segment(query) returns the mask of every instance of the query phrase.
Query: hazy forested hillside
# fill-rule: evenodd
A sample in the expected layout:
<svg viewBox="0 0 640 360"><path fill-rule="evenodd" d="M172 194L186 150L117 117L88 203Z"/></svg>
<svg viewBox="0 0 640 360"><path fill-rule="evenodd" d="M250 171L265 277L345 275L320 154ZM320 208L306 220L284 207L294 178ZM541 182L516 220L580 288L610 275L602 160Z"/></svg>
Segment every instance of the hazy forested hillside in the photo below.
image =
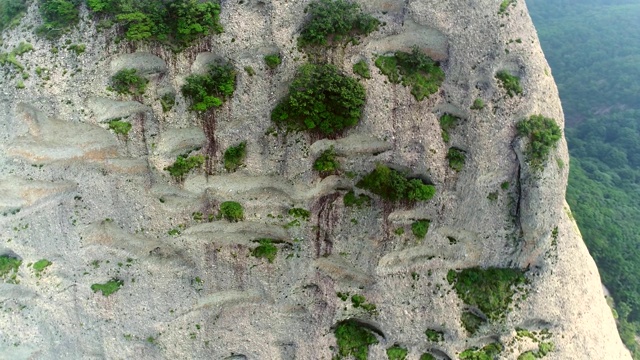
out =
<svg viewBox="0 0 640 360"><path fill-rule="evenodd" d="M634 352L634 359L640 359L640 349L634 340L634 334L640 330L640 0L529 0L527 4L537 28L541 42L559 88L567 123L566 134L572 159L569 185L567 197L591 253L599 266L604 283L613 294L620 317L619 327L623 340Z"/></svg>

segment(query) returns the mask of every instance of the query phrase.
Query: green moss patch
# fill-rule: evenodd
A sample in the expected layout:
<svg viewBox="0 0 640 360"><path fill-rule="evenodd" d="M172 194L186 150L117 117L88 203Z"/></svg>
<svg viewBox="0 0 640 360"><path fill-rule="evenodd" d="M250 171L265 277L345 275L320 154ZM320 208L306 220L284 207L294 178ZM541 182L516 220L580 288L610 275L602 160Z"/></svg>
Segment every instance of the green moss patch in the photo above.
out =
<svg viewBox="0 0 640 360"><path fill-rule="evenodd" d="M281 127L291 131L307 131L320 134L324 136L335 136L341 133L346 129L355 125L359 122L365 101L365 89L358 81L343 74L335 66L328 64L321 65L307 64L300 68L289 88L289 93L274 109L271 114L272 121Z"/></svg>
<svg viewBox="0 0 640 360"><path fill-rule="evenodd" d="M39 276L45 269L51 265L52 265L52 262L46 259L41 259L32 265L34 270L36 274L36 276Z"/></svg>
<svg viewBox="0 0 640 360"><path fill-rule="evenodd" d="M179 155L174 163L170 166L164 168L164 170L168 171L172 176L178 180L182 180L184 176L192 170L201 167L205 161L205 157L202 155L189 156L185 155Z"/></svg>
<svg viewBox="0 0 640 360"><path fill-rule="evenodd" d="M242 142L235 146L231 146L226 149L224 155L224 165L225 169L229 172L235 172L244 162L246 155L246 142Z"/></svg>
<svg viewBox="0 0 640 360"><path fill-rule="evenodd" d="M430 200L435 194L435 187L432 185L428 185L419 179L409 179L399 172L379 163L374 170L359 181L355 186L370 191L388 201L394 202L401 201L409 201L409 202Z"/></svg>
<svg viewBox="0 0 640 360"><path fill-rule="evenodd" d="M467 305L475 306L486 315L489 320L498 320L504 318L512 301L513 296L519 288L526 284L526 278L523 271L519 269L509 268L490 268L484 269L475 267L465 269L459 272L452 270L449 271L447 278L453 284L458 295L463 301Z"/></svg>
<svg viewBox="0 0 640 360"><path fill-rule="evenodd" d="M113 279L103 284L95 284L91 285L91 289L94 293L100 291L102 292L103 296L107 297L114 293L118 291L124 283L122 280L117 279Z"/></svg>
<svg viewBox="0 0 640 360"><path fill-rule="evenodd" d="M348 319L338 324L334 330L334 334L336 338L337 346L337 353L334 358L337 360L353 358L357 360L368 360L369 346L379 343L374 334L368 329L364 327L352 319Z"/></svg>
<svg viewBox="0 0 640 360"><path fill-rule="evenodd" d="M109 129L114 131L114 133L122 135L127 136L132 127L131 123L124 121L119 120L121 119L113 119L108 122L109 128Z"/></svg>
<svg viewBox="0 0 640 360"><path fill-rule="evenodd" d="M273 239L264 238L257 240L260 245L252 250L251 255L257 258L263 258L267 259L269 263L273 263L276 257L278 252L278 248L273 244Z"/></svg>
<svg viewBox="0 0 640 360"><path fill-rule="evenodd" d="M388 79L392 83L401 83L405 86L411 86L411 93L417 101L421 101L430 95L436 93L444 80L445 75L439 64L425 54L415 45L410 53L399 51L390 56L378 56L375 61L375 64Z"/></svg>
<svg viewBox="0 0 640 360"><path fill-rule="evenodd" d="M526 137L529 139L526 151L527 160L534 169L541 169L548 158L551 150L556 147L557 143L562 137L562 131L554 119L548 118L541 115L533 115L527 119L520 121L516 126L519 136Z"/></svg>

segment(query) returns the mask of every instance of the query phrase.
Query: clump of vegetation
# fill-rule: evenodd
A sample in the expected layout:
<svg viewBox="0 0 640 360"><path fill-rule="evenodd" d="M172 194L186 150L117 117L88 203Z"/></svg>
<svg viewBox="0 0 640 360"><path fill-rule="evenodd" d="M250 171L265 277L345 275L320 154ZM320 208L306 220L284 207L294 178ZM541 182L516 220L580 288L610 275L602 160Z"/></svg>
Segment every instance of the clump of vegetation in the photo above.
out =
<svg viewBox="0 0 640 360"><path fill-rule="evenodd" d="M79 19L79 6L82 2L78 0L39 0L39 7L40 13L43 19L44 23L35 30L37 34L47 39L55 39L61 36L69 28L78 23Z"/></svg>
<svg viewBox="0 0 640 360"><path fill-rule="evenodd" d="M554 119L548 118L541 115L534 115L529 118L521 121L516 126L519 135L523 137L527 137L529 141L526 152L528 162L535 168L540 169L547 159L551 149L555 147L557 143L562 137L562 132Z"/></svg>
<svg viewBox="0 0 640 360"><path fill-rule="evenodd" d="M343 199L343 202L346 207L356 207L361 208L361 207L370 205L372 199L368 196L363 194L358 194L360 195L356 196L353 190L352 190L345 194L345 195Z"/></svg>
<svg viewBox="0 0 640 360"><path fill-rule="evenodd" d="M185 155L179 155L173 165L163 168L170 173L170 175L178 180L182 180L184 176L188 173L193 169L201 167L205 161L205 157L202 155L189 156Z"/></svg>
<svg viewBox="0 0 640 360"><path fill-rule="evenodd" d="M554 350L555 346L552 342L538 342L538 350L534 351L528 351L519 355L517 360L532 360L544 358L547 355Z"/></svg>
<svg viewBox="0 0 640 360"><path fill-rule="evenodd" d="M304 220L308 220L311 214L308 210L300 208L292 208L288 210L288 214L293 217L296 218L300 218Z"/></svg>
<svg viewBox="0 0 640 360"><path fill-rule="evenodd" d="M206 74L202 75L193 74L186 78L186 83L181 90L184 96L191 100L191 105L190 110L202 112L209 110L211 108L220 107L228 97L232 96L235 90L236 72L232 66L228 64L220 65L216 64L212 64Z"/></svg>
<svg viewBox="0 0 640 360"><path fill-rule="evenodd" d="M441 331L436 330L432 329L426 329L425 334L430 342L439 342L444 341L444 333Z"/></svg>
<svg viewBox="0 0 640 360"><path fill-rule="evenodd" d="M265 62L269 68L273 70L274 69L278 67L281 63L282 62L280 54L272 54L264 57Z"/></svg>
<svg viewBox="0 0 640 360"><path fill-rule="evenodd" d="M378 56L375 61L375 64L388 79L392 83L401 83L405 86L411 86L411 93L418 102L437 92L445 77L445 75L439 64L425 54L417 46L413 46L411 54L399 51L390 56Z"/></svg>
<svg viewBox="0 0 640 360"><path fill-rule="evenodd" d="M263 258L267 259L269 263L273 263L277 255L278 249L273 243L273 239L264 238L257 240L260 245L252 250L251 255L257 258Z"/></svg>
<svg viewBox="0 0 640 360"><path fill-rule="evenodd" d="M68 50L72 51L78 55L79 55L85 52L86 48L86 45L82 44L72 44L67 47Z"/></svg>
<svg viewBox="0 0 640 360"><path fill-rule="evenodd" d="M225 169L229 172L235 172L244 162L246 155L246 142L242 142L235 146L231 146L226 149L224 155L224 165Z"/></svg>
<svg viewBox="0 0 640 360"><path fill-rule="evenodd" d="M510 186L510 183L507 181L501 183L501 189L506 190L508 190Z"/></svg>
<svg viewBox="0 0 640 360"><path fill-rule="evenodd" d="M429 226L430 224L430 220L425 219L421 219L414 222L411 226L412 231L414 235L417 239L424 239L428 231Z"/></svg>
<svg viewBox="0 0 640 360"><path fill-rule="evenodd" d="M519 81L519 77L510 74L506 71L501 71L496 74L496 78L501 82L502 87L506 90L508 95L512 97L516 95L521 95L523 91Z"/></svg>
<svg viewBox="0 0 640 360"><path fill-rule="evenodd" d="M351 301L354 308L361 308L369 312L373 312L377 309L376 305L371 303L367 303L365 297L361 295L356 294L351 296Z"/></svg>
<svg viewBox="0 0 640 360"><path fill-rule="evenodd" d="M0 31L4 30L4 29L17 24L19 20L26 12L27 8L27 3L23 0L0 0Z"/></svg>
<svg viewBox="0 0 640 360"><path fill-rule="evenodd" d="M21 42L18 46L14 48L11 52L7 53L0 53L0 65L11 64L16 70L21 72L24 71L24 66L18 61L16 57L22 55L27 52L33 51L33 46L29 43Z"/></svg>
<svg viewBox="0 0 640 360"><path fill-rule="evenodd" d="M289 89L289 93L272 111L271 118L277 125L293 131L309 131L327 136L334 136L339 134L345 129L355 125L359 122L365 101L365 91L363 86L355 80L342 74L335 66L328 64L321 65L307 64L300 68Z"/></svg>
<svg viewBox="0 0 640 360"><path fill-rule="evenodd" d="M460 119L460 118L457 117L450 114L445 114L441 116L439 120L442 131L442 137L444 142L449 142L450 139L449 132L452 129L457 125Z"/></svg>
<svg viewBox="0 0 640 360"><path fill-rule="evenodd" d="M352 40L358 35L367 35L378 29L380 22L375 18L362 12L360 6L356 3L351 3L344 0L319 0L310 4L306 10L310 17L308 22L304 25L298 40L298 45L302 47L309 46L322 46L330 44L334 44Z"/></svg>
<svg viewBox="0 0 640 360"><path fill-rule="evenodd" d="M120 94L142 95L145 91L148 83L148 80L142 76L138 75L137 70L135 69L123 69L114 74L111 78L111 83L110 87L115 91Z"/></svg>
<svg viewBox="0 0 640 360"><path fill-rule="evenodd" d="M405 360L407 356L408 352L408 350L396 344L395 345L387 349L386 352L387 356L389 360Z"/></svg>
<svg viewBox="0 0 640 360"><path fill-rule="evenodd" d="M119 134L126 136L127 136L132 127L131 123L124 121L119 120L121 119L112 119L114 120L110 120L108 124L110 129L114 131L114 133Z"/></svg>
<svg viewBox="0 0 640 360"><path fill-rule="evenodd" d="M482 325L486 323L484 319L469 311L466 311L461 314L461 321L464 328L468 331L470 335L474 335L479 329Z"/></svg>
<svg viewBox="0 0 640 360"><path fill-rule="evenodd" d="M367 360L370 346L378 343L378 341L374 334L368 329L351 319L347 320L343 321L336 326L334 333L337 342L338 352L334 358L335 360L347 359L352 356L357 360Z"/></svg>
<svg viewBox="0 0 640 360"><path fill-rule="evenodd" d="M458 172L462 170L464 166L466 157L465 153L463 150L455 148L449 148L446 158L448 159L449 163L449 167Z"/></svg>
<svg viewBox="0 0 640 360"><path fill-rule="evenodd" d="M477 307L490 320L499 320L505 316L512 301L513 296L519 288L526 284L526 279L522 270L513 268L490 268L484 269L477 267L465 269L459 272L450 269L447 275L447 280L454 285L455 290L460 298L465 304Z"/></svg>
<svg viewBox="0 0 640 360"><path fill-rule="evenodd" d="M52 262L46 259L41 259L32 265L36 275L37 276L39 277L44 270L49 266L52 265Z"/></svg>
<svg viewBox="0 0 640 360"><path fill-rule="evenodd" d="M141 1L137 2L112 0L87 0L88 8L94 12L108 16L124 27L126 39L133 41L157 41L174 46L178 49L184 48L199 39L207 35L221 33L223 29L219 22L220 4L216 1L201 2L196 0Z"/></svg>
<svg viewBox="0 0 640 360"><path fill-rule="evenodd" d="M503 0L500 5L499 14L505 14L507 9L511 4L515 4L516 0Z"/></svg>
<svg viewBox="0 0 640 360"><path fill-rule="evenodd" d="M18 284L17 277L17 273L19 268L22 263L22 260L8 255L2 255L0 258L0 277L9 283Z"/></svg>
<svg viewBox="0 0 640 360"><path fill-rule="evenodd" d="M256 75L256 73L252 66L246 66L244 69L246 73L250 76L252 76Z"/></svg>
<svg viewBox="0 0 640 360"><path fill-rule="evenodd" d="M244 210L241 204L237 202L233 201L227 201L220 204L220 212L222 216L227 220L231 222L237 222L243 220L244 216Z"/></svg>
<svg viewBox="0 0 640 360"><path fill-rule="evenodd" d="M433 354L427 353L423 353L419 359L420 360L436 360L436 359Z"/></svg>
<svg viewBox="0 0 640 360"><path fill-rule="evenodd" d="M370 79L371 75L369 67L365 61L364 60L360 60L360 61L354 64L352 69L354 73L360 76L365 79Z"/></svg>
<svg viewBox="0 0 640 360"><path fill-rule="evenodd" d="M95 284L91 285L91 289L94 293L98 291L101 291L104 297L105 296L106 297L118 291L124 283L122 280L116 279L115 278L103 284Z"/></svg>
<svg viewBox="0 0 640 360"><path fill-rule="evenodd" d="M175 104L175 94L173 93L166 93L160 98L160 102L162 107L163 112L167 112L171 110Z"/></svg>
<svg viewBox="0 0 640 360"><path fill-rule="evenodd" d="M313 165L313 169L319 172L323 176L327 176L332 174L336 174L340 168L340 162L338 161L333 145L330 148L322 152L320 156L315 160Z"/></svg>
<svg viewBox="0 0 640 360"><path fill-rule="evenodd" d="M459 358L462 360L490 360L497 359L498 355L502 352L503 348L499 343L491 343L486 345L480 349L474 348L470 348L460 353Z"/></svg>
<svg viewBox="0 0 640 360"><path fill-rule="evenodd" d="M474 102L471 107L472 110L482 110L485 106L485 105L484 101L480 98L476 98L474 101Z"/></svg>
<svg viewBox="0 0 640 360"><path fill-rule="evenodd" d="M356 186L370 191L388 201L396 202L399 201L409 201L409 202L430 200L435 194L435 187L424 183L419 179L409 179L397 171L379 163L374 170L359 181Z"/></svg>

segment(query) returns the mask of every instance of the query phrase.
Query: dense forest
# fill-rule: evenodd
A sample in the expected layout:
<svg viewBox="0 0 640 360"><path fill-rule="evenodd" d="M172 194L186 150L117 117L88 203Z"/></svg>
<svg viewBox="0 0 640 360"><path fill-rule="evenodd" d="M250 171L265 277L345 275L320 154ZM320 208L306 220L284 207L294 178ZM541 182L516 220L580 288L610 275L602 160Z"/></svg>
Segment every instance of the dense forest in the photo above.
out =
<svg viewBox="0 0 640 360"><path fill-rule="evenodd" d="M565 132L568 140L571 159L571 166L567 198L587 245L599 268L603 281L613 296L618 316L618 326L622 339L633 353L635 359L640 359L640 345L635 341L640 329L640 0L529 0L527 4L537 29L542 46L558 86L567 122Z"/></svg>

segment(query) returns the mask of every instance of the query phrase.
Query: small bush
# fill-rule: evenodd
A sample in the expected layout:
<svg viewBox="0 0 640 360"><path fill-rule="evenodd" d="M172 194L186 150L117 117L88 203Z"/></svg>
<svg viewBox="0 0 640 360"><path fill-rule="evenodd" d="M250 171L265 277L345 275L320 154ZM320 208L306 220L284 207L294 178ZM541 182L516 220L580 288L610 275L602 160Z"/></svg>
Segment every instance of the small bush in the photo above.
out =
<svg viewBox="0 0 640 360"><path fill-rule="evenodd" d="M420 239L424 239L428 231L429 226L430 224L430 220L424 219L414 222L411 226L412 232L416 238Z"/></svg>
<svg viewBox="0 0 640 360"><path fill-rule="evenodd" d="M484 319L468 311L466 311L461 314L461 321L463 326L467 331L470 335L474 335L479 329L482 325L486 323Z"/></svg>
<svg viewBox="0 0 640 360"><path fill-rule="evenodd" d="M397 171L391 169L384 165L378 164L374 170L359 181L356 186L370 191L388 201L396 202L399 201L426 201L431 199L435 194L435 186L425 184L419 179L408 179Z"/></svg>
<svg viewBox="0 0 640 360"><path fill-rule="evenodd" d="M216 107L220 107L227 98L233 95L235 88L236 72L231 65L227 64L221 65L210 65L208 72L203 75L194 74L186 78L186 83L181 90L184 96L191 100L190 110L203 112Z"/></svg>
<svg viewBox="0 0 640 360"><path fill-rule="evenodd" d="M405 86L409 86L412 88L411 93L417 101L421 101L430 95L436 93L444 80L445 75L438 63L426 55L415 45L410 53L398 51L393 56L380 56L376 59L375 64L388 79L392 83L401 83Z"/></svg>
<svg viewBox="0 0 640 360"><path fill-rule="evenodd" d="M321 65L307 64L300 68L289 89L289 93L272 111L271 118L277 125L293 131L308 131L328 136L337 135L347 128L355 125L359 122L365 101L365 91L362 85L355 80L344 75L335 66L328 64Z"/></svg>
<svg viewBox="0 0 640 360"><path fill-rule="evenodd" d="M449 132L452 129L457 125L460 118L457 117L450 114L445 114L441 116L439 120L442 131L442 137L444 142L449 142L450 139Z"/></svg>
<svg viewBox="0 0 640 360"><path fill-rule="evenodd" d="M427 353L423 353L419 359L420 360L436 360L436 359L433 354Z"/></svg>
<svg viewBox="0 0 640 360"><path fill-rule="evenodd" d="M313 165L313 169L319 172L323 176L327 176L332 174L336 174L340 168L340 164L338 160L333 146L330 147L330 148L322 152L320 156L315 160Z"/></svg>
<svg viewBox="0 0 640 360"><path fill-rule="evenodd" d="M235 172L243 163L246 156L246 142L242 142L235 146L231 146L225 150L224 157L224 165L225 169L229 172Z"/></svg>
<svg viewBox="0 0 640 360"><path fill-rule="evenodd" d="M231 222L237 222L243 220L244 216L244 210L241 204L237 202L233 201L227 201L220 204L220 214L227 220Z"/></svg>
<svg viewBox="0 0 640 360"><path fill-rule="evenodd" d="M440 342L444 341L444 334L442 331L438 331L433 329L426 329L425 334L430 342Z"/></svg>
<svg viewBox="0 0 640 360"><path fill-rule="evenodd" d="M252 250L251 255L257 258L263 258L267 259L269 263L273 263L277 255L278 249L273 243L273 239L268 239L259 239L258 241L260 245Z"/></svg>
<svg viewBox="0 0 640 360"><path fill-rule="evenodd" d="M515 3L517 1L515 0L503 0L500 5L499 14L505 14L507 9L509 6L510 5Z"/></svg>
<svg viewBox="0 0 640 360"><path fill-rule="evenodd" d="M547 159L552 148L554 148L562 136L562 132L560 128L557 124L554 119L548 118L541 115L534 115L529 118L521 121L516 126L519 135L523 137L528 137L529 141L526 152L527 159L531 166L535 168L540 169Z"/></svg>
<svg viewBox="0 0 640 360"><path fill-rule="evenodd" d="M147 79L137 74L137 69L122 69L112 76L111 81L111 88L118 93L121 94L141 95L145 92L148 81Z"/></svg>
<svg viewBox="0 0 640 360"><path fill-rule="evenodd" d="M485 106L485 105L484 101L480 98L476 98L474 101L473 105L471 107L472 110L482 110Z"/></svg>
<svg viewBox="0 0 640 360"><path fill-rule="evenodd" d="M365 79L370 79L371 75L369 67L365 61L364 60L360 60L360 61L355 64L354 64L352 69L354 73L360 76Z"/></svg>
<svg viewBox="0 0 640 360"><path fill-rule="evenodd" d="M171 110L175 104L175 94L173 93L166 93L160 98L160 102L162 107L163 113L167 112Z"/></svg>
<svg viewBox="0 0 640 360"><path fill-rule="evenodd" d="M448 159L449 163L449 167L458 172L462 170L464 166L466 157L465 152L459 149L455 148L449 148L446 158Z"/></svg>
<svg viewBox="0 0 640 360"><path fill-rule="evenodd" d="M348 319L338 324L334 330L334 334L336 338L337 346L337 353L334 359L339 360L344 359L348 359L352 356L357 360L367 360L370 345L378 344L378 341L371 331L361 325L354 320Z"/></svg>
<svg viewBox="0 0 640 360"><path fill-rule="evenodd" d="M67 29L79 22L79 6L82 1L76 0L39 0L39 10L44 22L36 31L37 34L47 39L55 39L62 35Z"/></svg>
<svg viewBox="0 0 640 360"><path fill-rule="evenodd" d="M52 263L52 262L46 259L41 259L33 264L33 268L36 273L40 273L40 272L44 271L44 269L53 264Z"/></svg>
<svg viewBox="0 0 640 360"><path fill-rule="evenodd" d="M359 194L357 197L352 189L351 191L344 195L343 202L346 207L356 207L361 208L361 207L370 205L372 199L368 196L363 194Z"/></svg>
<svg viewBox="0 0 640 360"><path fill-rule="evenodd" d="M103 284L95 284L91 285L91 289L94 293L98 291L102 292L103 296L107 297L114 293L118 291L124 283L122 280L117 279L113 279Z"/></svg>
<svg viewBox="0 0 640 360"><path fill-rule="evenodd" d="M499 343L491 343L486 345L481 349L473 348L467 349L461 353L460 352L459 358L462 360L486 360L497 359L498 355L502 352L503 348Z"/></svg>
<svg viewBox="0 0 640 360"><path fill-rule="evenodd" d="M69 51L73 51L77 55L79 55L85 52L86 48L86 45L82 44L73 44L71 46L70 44L67 48Z"/></svg>
<svg viewBox="0 0 640 360"><path fill-rule="evenodd" d="M510 186L510 183L508 181L504 181L506 182L501 183L501 189L506 190L508 190Z"/></svg>
<svg viewBox="0 0 640 360"><path fill-rule="evenodd" d="M4 29L17 23L17 20L25 13L27 9L27 3L23 0L0 0L0 32Z"/></svg>
<svg viewBox="0 0 640 360"><path fill-rule="evenodd" d="M10 283L17 283L17 273L19 268L22 263L20 259L6 255L2 255L0 258L0 278L7 280Z"/></svg>
<svg viewBox="0 0 640 360"><path fill-rule="evenodd" d="M292 208L288 210L288 214L293 217L296 218L300 218L304 220L308 220L311 214L308 210L300 208Z"/></svg>
<svg viewBox="0 0 640 360"><path fill-rule="evenodd" d="M109 122L109 129L113 130L115 134L120 134L126 136L127 136L129 131L131 130L132 126L129 122L122 121L119 119L114 119L110 121Z"/></svg>
<svg viewBox="0 0 640 360"><path fill-rule="evenodd" d="M189 156L183 155L179 155L173 165L163 168L167 171L175 178L180 180L189 172L193 169L201 167L205 161L205 157L202 155Z"/></svg>
<svg viewBox="0 0 640 360"><path fill-rule="evenodd" d="M389 360L405 360L407 356L408 352L408 350L404 348L403 348L396 344L386 350L386 353Z"/></svg>
<svg viewBox="0 0 640 360"><path fill-rule="evenodd" d="M250 76L254 76L256 73L252 66L246 66L244 69L246 73Z"/></svg>
<svg viewBox="0 0 640 360"><path fill-rule="evenodd" d="M523 91L519 81L520 79L516 76L511 75L506 71L501 71L496 74L496 78L501 82L502 87L506 90L508 95L512 97L516 95L521 95Z"/></svg>
<svg viewBox="0 0 640 360"><path fill-rule="evenodd" d="M280 54L272 54L264 57L265 62L269 68L273 70L274 69L278 67L281 63L281 58Z"/></svg>
<svg viewBox="0 0 640 360"><path fill-rule="evenodd" d="M351 3L344 0L319 0L310 4L306 10L310 16L309 21L304 25L298 40L298 46L326 45L330 43L338 43L351 40L355 35L366 35L378 29L380 22L371 16L362 12L359 5L355 3Z"/></svg>

